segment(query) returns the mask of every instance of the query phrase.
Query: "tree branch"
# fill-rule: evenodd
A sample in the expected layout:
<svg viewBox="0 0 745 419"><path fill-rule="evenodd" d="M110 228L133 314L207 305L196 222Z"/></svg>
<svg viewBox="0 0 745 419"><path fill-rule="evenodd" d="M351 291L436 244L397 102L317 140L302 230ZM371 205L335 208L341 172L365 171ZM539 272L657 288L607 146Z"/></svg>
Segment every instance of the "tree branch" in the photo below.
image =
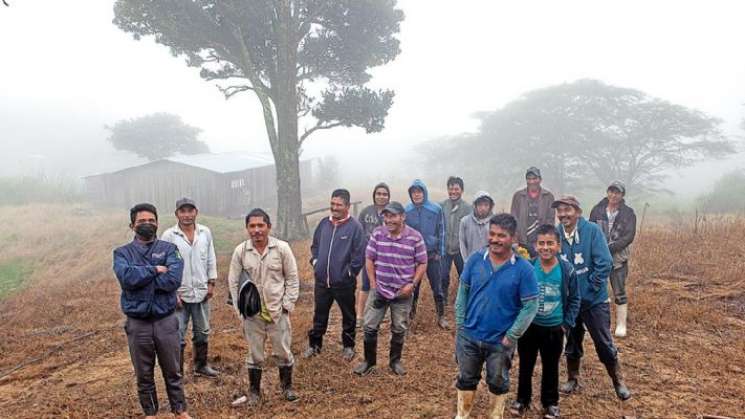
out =
<svg viewBox="0 0 745 419"><path fill-rule="evenodd" d="M315 126L307 130L300 136L299 143L300 145L313 133L320 130L330 129L342 125L341 121L327 124L323 124L320 120Z"/></svg>
<svg viewBox="0 0 745 419"><path fill-rule="evenodd" d="M220 85L216 85L218 89L225 95L226 100L238 93L243 92L249 90L257 90L252 87L247 85L241 85L222 87Z"/></svg>

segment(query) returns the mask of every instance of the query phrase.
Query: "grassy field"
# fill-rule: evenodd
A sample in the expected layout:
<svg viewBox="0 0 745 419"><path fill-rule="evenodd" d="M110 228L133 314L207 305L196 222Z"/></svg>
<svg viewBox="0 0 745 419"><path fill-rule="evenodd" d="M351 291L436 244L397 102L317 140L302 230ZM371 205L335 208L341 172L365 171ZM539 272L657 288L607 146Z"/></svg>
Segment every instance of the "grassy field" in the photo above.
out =
<svg viewBox="0 0 745 419"><path fill-rule="evenodd" d="M0 301L0 322L5 325L0 347L0 416L18 418L65 417L69 418L136 417L140 415L119 305L119 287L111 271L111 249L131 239L126 212L110 213L72 205L0 207L0 217L10 221L0 225L0 267L33 261L32 269L6 276L23 279L23 287ZM626 380L635 396L628 402L619 404L589 341L585 348L582 392L560 401L565 418L618 418L625 415L647 418L696 418L703 414L745 417L745 263L745 218L711 217L696 220L683 217L647 220L634 248L630 280L630 336L617 342ZM268 368L263 388L265 401L259 408L232 409L229 401L247 388L244 360L246 345L233 312L225 305L227 265L233 247L246 237L242 221L204 218L199 221L211 227L217 239L219 282L212 310L211 361L223 373L218 380L186 378L186 391L192 414L203 418L276 417L432 418L453 417L455 410L453 332L437 329L429 289L423 286L420 314L406 341L403 360L410 374L395 378L383 367L367 378L355 377L340 356L338 311L334 310L323 354L309 361L298 360L295 382L302 401L290 405L279 400L276 369ZM298 355L305 347L312 316L312 273L308 264L308 241L292 244L301 272L301 296L293 316L293 352ZM379 351L380 364L387 362L389 330L382 330ZM486 390L481 388L473 415L483 417L486 412ZM165 393L158 377L163 417L168 417ZM165 216L160 225L172 225L173 219ZM6 272L20 272L16 266Z"/></svg>

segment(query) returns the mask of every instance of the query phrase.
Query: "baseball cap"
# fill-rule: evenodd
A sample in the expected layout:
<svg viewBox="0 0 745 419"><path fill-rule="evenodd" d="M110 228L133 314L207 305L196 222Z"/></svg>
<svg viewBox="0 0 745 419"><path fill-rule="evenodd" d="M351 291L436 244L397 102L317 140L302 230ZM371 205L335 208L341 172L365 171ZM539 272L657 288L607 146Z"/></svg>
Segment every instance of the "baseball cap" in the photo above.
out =
<svg viewBox="0 0 745 419"><path fill-rule="evenodd" d="M176 211L184 206L191 206L197 209L197 208L196 204L194 200L186 197L184 197L176 201Z"/></svg>
<svg viewBox="0 0 745 419"><path fill-rule="evenodd" d="M386 205L382 211L383 213L388 212L392 214L403 214L405 211L403 206L400 202L393 201Z"/></svg>
<svg viewBox="0 0 745 419"><path fill-rule="evenodd" d="M531 167L527 169L525 177L532 175L537 177L539 178L543 177L541 175L540 169L539 169L536 167Z"/></svg>
<svg viewBox="0 0 745 419"><path fill-rule="evenodd" d="M576 197L571 195L564 195L552 203L551 208L557 208L561 204L569 205L579 210L581 210L580 204Z"/></svg>
<svg viewBox="0 0 745 419"><path fill-rule="evenodd" d="M623 182L619 180L615 180L608 186L608 190L612 189L612 188L616 189L621 193L625 195L626 190Z"/></svg>

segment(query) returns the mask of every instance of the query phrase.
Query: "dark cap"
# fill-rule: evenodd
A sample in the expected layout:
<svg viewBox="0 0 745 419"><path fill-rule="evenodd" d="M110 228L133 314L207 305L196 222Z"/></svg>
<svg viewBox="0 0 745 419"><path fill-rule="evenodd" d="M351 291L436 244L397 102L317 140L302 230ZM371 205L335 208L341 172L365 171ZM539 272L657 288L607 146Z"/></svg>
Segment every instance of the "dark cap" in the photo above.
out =
<svg viewBox="0 0 745 419"><path fill-rule="evenodd" d="M576 197L569 195L564 195L552 203L551 208L555 209L561 204L569 205L579 210L581 210L580 204Z"/></svg>
<svg viewBox="0 0 745 419"><path fill-rule="evenodd" d="M398 202L394 201L393 201L386 205L382 211L382 213L388 212L392 214L402 214L406 211L405 210L402 204Z"/></svg>
<svg viewBox="0 0 745 419"><path fill-rule="evenodd" d="M625 195L626 190L623 182L619 180L615 180L608 186L608 190L613 189L617 189L620 193Z"/></svg>
<svg viewBox="0 0 745 419"><path fill-rule="evenodd" d="M176 211L184 206L191 206L197 209L197 207L195 201L189 198L185 197L182 198L176 201Z"/></svg>
<svg viewBox="0 0 745 419"><path fill-rule="evenodd" d="M532 175L539 178L543 177L541 175L540 169L539 169L536 167L531 167L527 169L525 177Z"/></svg>

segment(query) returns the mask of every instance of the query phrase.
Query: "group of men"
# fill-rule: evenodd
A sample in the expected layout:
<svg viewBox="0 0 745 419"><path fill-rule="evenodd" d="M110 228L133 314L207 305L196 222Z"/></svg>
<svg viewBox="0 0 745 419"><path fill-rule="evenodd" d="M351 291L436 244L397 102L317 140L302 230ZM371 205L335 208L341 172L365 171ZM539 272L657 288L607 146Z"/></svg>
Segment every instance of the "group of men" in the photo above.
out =
<svg viewBox="0 0 745 419"><path fill-rule="evenodd" d="M459 275L455 304L457 379L457 418L469 417L482 368L486 365L486 382L492 396L489 417L502 418L509 385L509 371L515 350L521 355L517 397L510 410L520 416L530 408L532 374L539 352L542 360L541 400L544 418L559 418L558 359L566 352L568 380L560 389L570 395L580 387L579 375L584 331L588 330L620 400L631 396L622 379L617 352L610 331L610 308L606 285L610 278L617 306L616 337L625 336L627 308L625 285L636 220L633 210L624 204L625 186L617 181L608 187L607 196L594 207L587 222L578 201L570 195L557 199L541 185L541 171L533 166L525 172L527 186L514 194L510 213L494 214L494 199L485 191L476 192L470 204L463 199L464 181L456 176L447 179L448 199L439 204L430 200L426 184L416 179L407 190L410 202L406 206L391 200L391 189L383 182L373 188L373 204L363 210L357 219L350 214L351 198L349 191L340 188L331 193L330 214L316 226L311 246L311 261L315 277L313 320L303 357L309 358L321 353L333 302L338 304L342 316L341 357L348 362L355 358L356 328L363 330L363 359L352 371L364 377L376 368L378 331L389 310L391 325L389 368L396 375L407 374L401 359L409 323L415 318L420 285L426 274L432 292L438 327L450 329L446 314L452 265ZM211 230L196 223L197 205L186 197L176 202L177 225L170 228L157 240L157 210L150 204L139 204L129 211L134 241L114 251L114 270L122 288L121 305L128 319L125 327L137 380L140 403L148 418L159 410L153 375L156 356L161 366L172 411L180 418L187 418L182 382L185 339L188 323L192 319L193 374L215 378L219 373L208 365L209 304L217 274ZM299 294L297 263L288 243L271 236L271 221L265 210L253 209L245 218L248 239L234 249L228 278L231 299L248 343L248 393L232 403L255 405L260 401L265 342L268 337L278 364L283 397L290 402L300 398L292 389L293 360L290 318ZM357 292L358 276L363 284Z"/></svg>

